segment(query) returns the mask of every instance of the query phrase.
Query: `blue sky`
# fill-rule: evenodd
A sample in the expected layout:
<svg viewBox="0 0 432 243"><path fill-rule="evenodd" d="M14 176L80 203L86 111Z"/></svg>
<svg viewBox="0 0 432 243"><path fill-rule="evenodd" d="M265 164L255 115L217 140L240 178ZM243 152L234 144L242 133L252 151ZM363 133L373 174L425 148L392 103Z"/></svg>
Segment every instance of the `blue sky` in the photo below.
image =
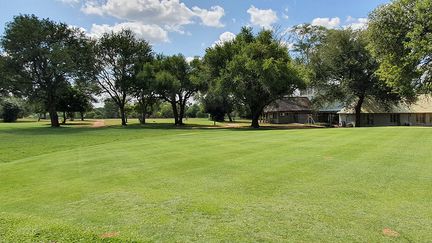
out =
<svg viewBox="0 0 432 243"><path fill-rule="evenodd" d="M186 56L202 56L206 47L210 46L216 42L230 39L245 25L251 26L258 30L262 28L275 28L286 29L296 24L309 23L334 28L351 25L356 28L360 28L367 22L366 18L369 12L381 4L389 2L388 0L263 0L259 1L243 0L116 0L16 0L12 1L0 0L0 34L2 34L6 23L12 20L13 16L20 14L34 14L41 17L47 17L56 21L61 21L74 26L84 28L89 35L96 37L106 31L114 31L124 28L131 28L139 37L149 40L157 53L171 54L182 53Z"/></svg>

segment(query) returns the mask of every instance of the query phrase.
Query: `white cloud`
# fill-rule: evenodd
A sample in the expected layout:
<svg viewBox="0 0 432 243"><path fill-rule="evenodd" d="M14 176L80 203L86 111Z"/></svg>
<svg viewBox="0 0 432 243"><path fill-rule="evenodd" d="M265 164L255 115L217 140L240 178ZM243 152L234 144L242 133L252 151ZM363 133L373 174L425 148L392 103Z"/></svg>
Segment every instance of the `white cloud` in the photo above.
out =
<svg viewBox="0 0 432 243"><path fill-rule="evenodd" d="M213 6L208 10L197 7L190 8L178 0L103 0L105 1L88 0L81 9L84 13L89 14L111 16L121 20L125 20L131 22L140 22L148 24L154 24L165 27L174 28L193 23L193 19L198 17L205 26L222 27L221 19L224 15L224 9L219 6Z"/></svg>
<svg viewBox="0 0 432 243"><path fill-rule="evenodd" d="M195 56L191 57L193 56L189 56L185 58L188 63L190 63L194 60L197 59L202 60L202 57L198 56Z"/></svg>
<svg viewBox="0 0 432 243"><path fill-rule="evenodd" d="M193 11L187 7L184 3L179 2L179 0L161 0L107 0L102 2L93 0L91 1L87 1L81 10L86 14L105 15L114 17L122 20L142 22L148 24L153 24L175 26L183 25L191 23L194 15Z"/></svg>
<svg viewBox="0 0 432 243"><path fill-rule="evenodd" d="M230 32L225 32L220 35L218 40L214 42L213 47L217 45L221 45L227 42L234 40L236 36L234 33Z"/></svg>
<svg viewBox="0 0 432 243"><path fill-rule="evenodd" d="M278 19L276 12L271 9L259 9L252 5L251 6L247 11L250 15L250 22L254 25L260 26L263 28L270 29L272 24L276 23Z"/></svg>
<svg viewBox="0 0 432 243"><path fill-rule="evenodd" d="M341 22L339 17L334 17L336 18L315 18L312 22L311 24L317 26L322 26L330 29L339 27Z"/></svg>
<svg viewBox="0 0 432 243"><path fill-rule="evenodd" d="M346 21L347 25L343 26L346 28L351 28L355 30L363 29L366 28L366 27L368 23L368 19L366 18L353 18L352 16L348 16L347 20Z"/></svg>
<svg viewBox="0 0 432 243"><path fill-rule="evenodd" d="M221 23L221 19L225 14L224 10L222 7L218 6L212 6L210 10L202 9L198 7L193 7L192 9L197 16L201 19L203 25L214 27L224 27L224 24Z"/></svg>
<svg viewBox="0 0 432 243"><path fill-rule="evenodd" d="M285 19L289 19L289 17L288 13L289 9L287 8L285 8L283 14L282 12L282 17Z"/></svg>
<svg viewBox="0 0 432 243"><path fill-rule="evenodd" d="M89 35L93 37L97 38L101 36L105 33L115 32L119 32L124 29L129 29L134 32L137 38L145 39L151 43L169 42L167 31L156 25L146 25L135 22L126 22L124 23L116 24L111 26L106 24L101 25L93 24Z"/></svg>

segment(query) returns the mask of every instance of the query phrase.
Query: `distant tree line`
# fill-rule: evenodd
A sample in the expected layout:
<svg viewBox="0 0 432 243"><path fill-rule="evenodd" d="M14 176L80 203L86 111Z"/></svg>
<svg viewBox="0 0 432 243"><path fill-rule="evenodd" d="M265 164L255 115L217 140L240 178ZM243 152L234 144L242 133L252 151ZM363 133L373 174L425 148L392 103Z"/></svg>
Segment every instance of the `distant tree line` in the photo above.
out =
<svg viewBox="0 0 432 243"><path fill-rule="evenodd" d="M306 24L293 27L289 33L288 40L274 31L264 29L255 34L251 28L244 27L233 40L214 45L206 49L204 56L188 62L182 54L167 56L155 53L147 41L138 38L129 30L107 33L97 39L90 38L77 28L31 15L19 15L7 24L0 42L3 52L0 56L0 83L1 115L5 121L14 121L23 114L21 104L28 104L35 113L49 114L52 128L60 126L59 113L63 123L78 116L82 119L86 116L92 118L121 118L121 125L126 126L129 118L136 118L144 125L147 117L169 117L174 119L174 125L182 126L186 117L209 117L214 121L232 120L232 116L237 114L250 118L252 127L259 128L259 119L265 107L276 100L293 94L297 90L312 86L317 92L316 103L339 101L353 106L356 114L356 126L361 126L360 119L361 108L366 99L373 99L385 105L390 105L400 101L413 102L419 94L431 91L432 63L432 37L431 0L396 0L391 3L379 7L370 14L368 27L363 29L341 28L332 30ZM105 97L104 106L95 108L96 97Z"/></svg>

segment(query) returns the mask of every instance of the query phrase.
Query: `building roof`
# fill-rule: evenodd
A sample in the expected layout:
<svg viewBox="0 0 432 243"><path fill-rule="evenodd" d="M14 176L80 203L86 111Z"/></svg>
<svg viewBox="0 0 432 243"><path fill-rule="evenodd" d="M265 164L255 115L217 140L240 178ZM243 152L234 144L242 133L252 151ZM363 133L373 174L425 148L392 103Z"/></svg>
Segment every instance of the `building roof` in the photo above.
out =
<svg viewBox="0 0 432 243"><path fill-rule="evenodd" d="M411 104L401 103L397 105L392 105L387 109L383 106L372 100L365 100L365 101L362 107L362 113L371 114L375 113L375 114L398 113L403 113L407 114L411 113L432 113L432 96L428 95L420 95L415 103ZM354 114L354 107L346 107L337 113L342 114Z"/></svg>
<svg viewBox="0 0 432 243"><path fill-rule="evenodd" d="M264 111L265 113L272 112L312 112L312 109L313 110L311 101L306 97L286 97L284 98L276 101L266 107L265 107Z"/></svg>

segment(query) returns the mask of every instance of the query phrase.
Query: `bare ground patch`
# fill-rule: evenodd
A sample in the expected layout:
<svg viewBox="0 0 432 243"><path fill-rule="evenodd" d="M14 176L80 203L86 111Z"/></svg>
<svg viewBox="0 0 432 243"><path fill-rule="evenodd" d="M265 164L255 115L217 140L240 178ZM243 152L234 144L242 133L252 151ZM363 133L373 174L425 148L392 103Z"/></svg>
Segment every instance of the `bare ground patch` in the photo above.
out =
<svg viewBox="0 0 432 243"><path fill-rule="evenodd" d="M384 228L382 232L383 234L383 235L391 237L399 237L400 235L399 233L389 228Z"/></svg>
<svg viewBox="0 0 432 243"><path fill-rule="evenodd" d="M97 128L104 127L105 125L105 121L103 120L98 120L94 122L91 127L93 128Z"/></svg>

